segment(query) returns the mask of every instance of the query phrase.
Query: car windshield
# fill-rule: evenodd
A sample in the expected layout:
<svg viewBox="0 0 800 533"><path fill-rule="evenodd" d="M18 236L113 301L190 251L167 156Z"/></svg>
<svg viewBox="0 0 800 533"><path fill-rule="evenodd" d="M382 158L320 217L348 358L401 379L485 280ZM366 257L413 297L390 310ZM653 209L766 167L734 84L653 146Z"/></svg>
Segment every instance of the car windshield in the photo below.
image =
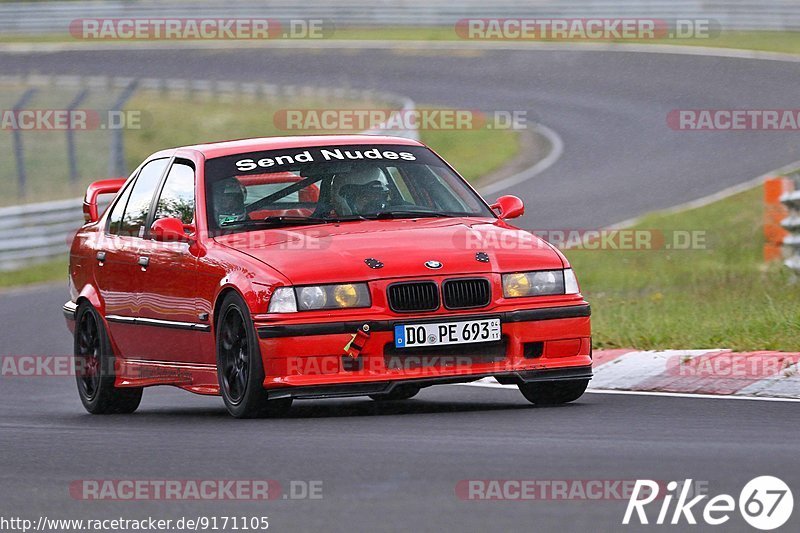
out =
<svg viewBox="0 0 800 533"><path fill-rule="evenodd" d="M301 148L247 153L210 159L206 162L205 181L209 229L214 232L242 231L280 225L324 224L331 222L368 219L469 216L474 217L495 217L491 211L477 194L437 156L424 147L399 145L348 145Z"/></svg>

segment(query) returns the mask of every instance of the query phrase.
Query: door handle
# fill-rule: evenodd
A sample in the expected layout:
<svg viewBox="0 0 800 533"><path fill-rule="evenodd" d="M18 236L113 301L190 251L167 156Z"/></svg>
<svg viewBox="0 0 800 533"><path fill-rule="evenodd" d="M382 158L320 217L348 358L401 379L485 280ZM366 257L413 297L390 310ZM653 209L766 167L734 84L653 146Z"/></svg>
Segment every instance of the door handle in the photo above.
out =
<svg viewBox="0 0 800 533"><path fill-rule="evenodd" d="M143 271L146 270L149 265L149 257L145 256L140 256L138 259L138 263L142 268Z"/></svg>
<svg viewBox="0 0 800 533"><path fill-rule="evenodd" d="M96 254L96 260L101 263L105 262L106 258L106 252L104 251L98 251Z"/></svg>

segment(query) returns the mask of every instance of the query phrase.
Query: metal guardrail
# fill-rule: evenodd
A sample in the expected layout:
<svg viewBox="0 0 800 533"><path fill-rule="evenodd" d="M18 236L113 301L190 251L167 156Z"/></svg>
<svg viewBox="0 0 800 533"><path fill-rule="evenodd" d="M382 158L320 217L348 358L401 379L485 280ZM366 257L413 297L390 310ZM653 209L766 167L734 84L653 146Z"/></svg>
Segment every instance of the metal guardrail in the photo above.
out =
<svg viewBox="0 0 800 533"><path fill-rule="evenodd" d="M795 271L800 272L800 170L799 172L786 176L794 183L794 190L788 192L781 196L780 201L788 209L788 216L781 221L781 226L789 233L783 238L784 254L784 264L788 267Z"/></svg>
<svg viewBox="0 0 800 533"><path fill-rule="evenodd" d="M82 198L72 199L0 208L0 272L21 268L67 254L73 235L83 222ZM281 86L270 84L242 84L230 82L216 82L200 80L160 79L140 79L138 85L143 88L171 92L204 91L226 96L232 100L238 95L246 94L270 97L286 97L299 95L332 99L350 98L383 102L398 110L394 113L407 113L415 111L415 103L409 99L389 93L348 89ZM418 139L418 131L414 129L395 129L387 125L394 123L406 124L405 120L393 121L391 115L388 122L362 133L377 135L386 134ZM33 81L37 84L54 84L58 86L74 88L82 85L81 80L74 77L47 77L37 76L35 80L20 77L18 81ZM108 87L125 85L131 80L97 77L82 81L95 86Z"/></svg>
<svg viewBox="0 0 800 533"><path fill-rule="evenodd" d="M82 218L82 198L59 201L0 208L0 270L10 270L46 260L66 253L70 237L79 225Z"/></svg>
<svg viewBox="0 0 800 533"><path fill-rule="evenodd" d="M282 20L312 18L325 19L344 26L453 26L457 20L464 18L545 17L557 18L638 17L668 19L714 19L725 29L800 30L800 4L795 0L501 0L492 3L481 0L365 0L308 0L302 3L291 0L246 1L221 3L214 0L133 0L103 2L87 1L16 3L0 3L0 32L33 34L58 32L66 33L72 20L84 18L207 18L258 17Z"/></svg>

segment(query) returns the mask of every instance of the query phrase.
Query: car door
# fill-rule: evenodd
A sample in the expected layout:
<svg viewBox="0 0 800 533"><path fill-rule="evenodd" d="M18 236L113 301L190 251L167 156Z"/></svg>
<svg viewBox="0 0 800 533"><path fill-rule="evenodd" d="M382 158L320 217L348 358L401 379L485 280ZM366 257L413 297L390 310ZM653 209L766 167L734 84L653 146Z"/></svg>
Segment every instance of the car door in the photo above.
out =
<svg viewBox="0 0 800 533"><path fill-rule="evenodd" d="M138 292L138 281L141 268L138 264L146 220L153 195L161 180L169 162L168 157L147 162L118 197L109 213L104 234L97 242L95 253L95 278L105 309L105 314L112 340L124 357L134 359L142 357L139 341L142 335L134 322L139 311Z"/></svg>
<svg viewBox="0 0 800 533"><path fill-rule="evenodd" d="M161 242L151 239L148 231L143 241L138 260L143 263L137 278L139 308L137 324L141 334L139 346L149 360L183 363L195 363L200 361L198 335L210 335L210 326L198 317L196 296L198 260L189 244L176 242ZM169 217L180 219L189 232L193 232L195 207L195 170L193 161L175 158L171 165L151 207L152 213L147 222L149 228L156 220Z"/></svg>

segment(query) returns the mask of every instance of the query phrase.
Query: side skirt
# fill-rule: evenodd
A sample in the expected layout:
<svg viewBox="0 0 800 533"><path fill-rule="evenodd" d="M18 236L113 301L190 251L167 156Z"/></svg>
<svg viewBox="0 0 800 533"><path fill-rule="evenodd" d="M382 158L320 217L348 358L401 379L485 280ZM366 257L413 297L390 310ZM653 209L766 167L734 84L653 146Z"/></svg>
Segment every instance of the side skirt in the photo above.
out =
<svg viewBox="0 0 800 533"><path fill-rule="evenodd" d="M219 395L219 389L217 377L217 370L215 365L169 363L157 361L136 360L117 358L117 375L115 386L120 387L146 387L160 385L172 385L197 394L208 395Z"/></svg>

